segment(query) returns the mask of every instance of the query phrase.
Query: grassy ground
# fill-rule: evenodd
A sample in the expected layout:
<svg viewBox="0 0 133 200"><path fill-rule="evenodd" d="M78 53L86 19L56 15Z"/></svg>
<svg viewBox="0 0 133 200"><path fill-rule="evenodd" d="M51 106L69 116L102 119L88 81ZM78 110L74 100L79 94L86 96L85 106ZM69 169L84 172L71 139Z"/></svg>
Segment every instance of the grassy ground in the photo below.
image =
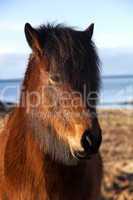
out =
<svg viewBox="0 0 133 200"><path fill-rule="evenodd" d="M133 110L99 110L99 116L100 122L103 132L103 142L101 147L101 151L103 159L104 165L104 175L103 182L102 186L103 200L133 200ZM5 121L4 117L5 113L0 113L0 127L1 129Z"/></svg>
<svg viewBox="0 0 133 200"><path fill-rule="evenodd" d="M102 129L103 129L103 145L102 143L101 151L104 163L104 176L102 188L103 192L103 199L110 200L133 200L133 110L100 110L99 113L99 117Z"/></svg>

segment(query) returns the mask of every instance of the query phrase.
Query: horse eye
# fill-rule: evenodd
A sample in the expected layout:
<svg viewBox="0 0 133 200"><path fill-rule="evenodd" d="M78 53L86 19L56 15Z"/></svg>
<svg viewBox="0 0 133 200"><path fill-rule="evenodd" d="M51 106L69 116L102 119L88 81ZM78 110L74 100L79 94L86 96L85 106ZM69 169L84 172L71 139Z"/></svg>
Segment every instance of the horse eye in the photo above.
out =
<svg viewBox="0 0 133 200"><path fill-rule="evenodd" d="M53 74L55 75L50 75L49 79L50 83L60 83L61 79L59 75L57 74Z"/></svg>

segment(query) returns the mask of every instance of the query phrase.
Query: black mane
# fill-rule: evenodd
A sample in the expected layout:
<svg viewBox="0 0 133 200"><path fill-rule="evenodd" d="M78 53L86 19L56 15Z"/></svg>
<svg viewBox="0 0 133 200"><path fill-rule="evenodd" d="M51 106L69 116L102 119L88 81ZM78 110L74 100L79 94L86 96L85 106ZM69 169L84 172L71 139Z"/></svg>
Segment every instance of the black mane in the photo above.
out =
<svg viewBox="0 0 133 200"><path fill-rule="evenodd" d="M92 97L97 97L94 93L99 91L100 82L99 63L99 58L96 51L95 45L93 41L89 39L87 31L82 31L74 30L74 29L60 24L58 25L53 25L49 24L46 26L41 26L37 29L39 33L41 40L41 44L44 51L44 53L48 58L50 65L51 74L52 73L60 73L63 80L67 81L72 84L71 85L72 87L78 91L83 92L83 85L86 85L87 90L87 94L89 92L93 92ZM93 103L97 102L94 99Z"/></svg>

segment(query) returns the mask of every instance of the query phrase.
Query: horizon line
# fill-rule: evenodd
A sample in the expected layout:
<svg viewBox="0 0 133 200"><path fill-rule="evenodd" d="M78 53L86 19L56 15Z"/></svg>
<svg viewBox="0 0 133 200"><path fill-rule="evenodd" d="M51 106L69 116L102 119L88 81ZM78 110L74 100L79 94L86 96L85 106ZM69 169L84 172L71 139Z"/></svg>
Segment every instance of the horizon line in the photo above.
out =
<svg viewBox="0 0 133 200"><path fill-rule="evenodd" d="M124 74L126 75L122 74L117 74L115 75L103 75L102 74L101 79L108 79L113 78L111 79L118 78L133 78L133 74ZM13 81L11 82L21 81L25 78L24 77L20 77L18 78L6 78L0 79L0 82Z"/></svg>

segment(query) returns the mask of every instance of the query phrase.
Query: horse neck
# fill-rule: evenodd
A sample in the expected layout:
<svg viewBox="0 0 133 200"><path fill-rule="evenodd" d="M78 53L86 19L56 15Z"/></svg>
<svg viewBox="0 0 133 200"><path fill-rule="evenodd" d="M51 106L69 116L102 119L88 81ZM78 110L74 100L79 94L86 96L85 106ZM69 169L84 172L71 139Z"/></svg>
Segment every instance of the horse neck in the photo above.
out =
<svg viewBox="0 0 133 200"><path fill-rule="evenodd" d="M40 90L41 86L46 85L47 75L40 62L31 54L29 61L22 87L20 98L20 102L18 106L9 118L6 129L8 130L8 137L6 146L5 151L5 175L10 183L14 185L20 185L20 181L21 183L31 181L27 178L29 177L39 182L43 180L40 180L40 178L43 177L43 166L44 162L43 158L44 156L42 152L40 151L39 144L34 140L33 135L33 128L31 123L30 125L31 119L32 109L29 103L34 103L34 97L30 98L30 102L26 95L35 92L41 92Z"/></svg>
<svg viewBox="0 0 133 200"><path fill-rule="evenodd" d="M17 187L20 185L27 184L25 183L30 184L31 180L35 185L38 183L43 181L41 177L43 177L43 161L42 154L38 146L34 141L33 137L32 136L32 129L28 125L27 121L27 117L22 108L17 108L13 114L11 115L6 128L7 128L8 132L8 137L5 150L4 160L4 166L5 176L10 185L15 185L13 186Z"/></svg>

